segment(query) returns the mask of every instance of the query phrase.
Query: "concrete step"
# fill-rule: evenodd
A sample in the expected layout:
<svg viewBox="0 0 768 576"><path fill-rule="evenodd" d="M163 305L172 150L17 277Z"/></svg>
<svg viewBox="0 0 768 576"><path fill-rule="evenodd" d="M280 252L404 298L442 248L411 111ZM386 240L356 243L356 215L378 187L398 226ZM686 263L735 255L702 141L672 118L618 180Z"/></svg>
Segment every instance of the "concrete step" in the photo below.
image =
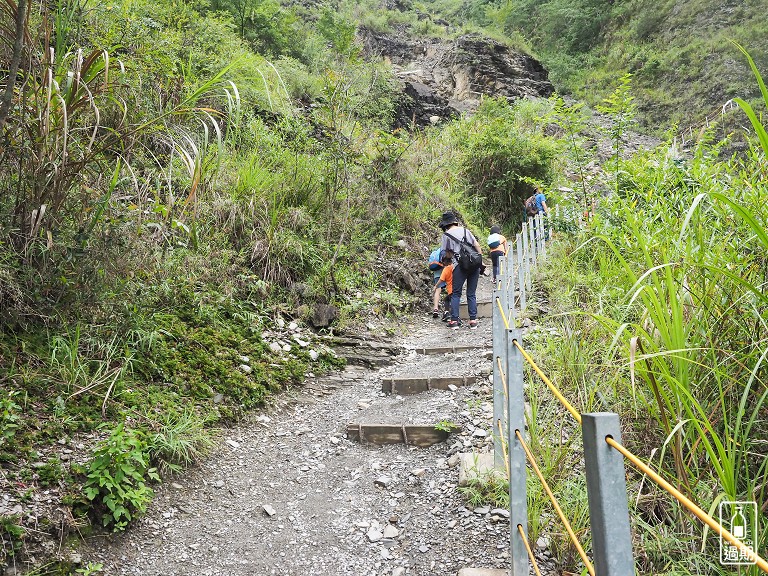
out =
<svg viewBox="0 0 768 576"><path fill-rule="evenodd" d="M428 391L432 389L447 390L452 386L461 386L472 385L477 381L477 377L473 376L462 376L458 377L436 377L392 378L382 380L382 391L386 393L393 393L403 395L410 395Z"/></svg>
<svg viewBox="0 0 768 576"><path fill-rule="evenodd" d="M490 301L477 301L477 318L491 318L493 311L493 303ZM467 307L467 302L460 303L460 318L468 321L469 317Z"/></svg>
<svg viewBox="0 0 768 576"><path fill-rule="evenodd" d="M482 481L493 475L501 478L505 478L505 470L502 468L496 468L494 462L494 453L482 453L472 452L470 453L461 453L459 464L459 486L467 486L471 481L478 480Z"/></svg>

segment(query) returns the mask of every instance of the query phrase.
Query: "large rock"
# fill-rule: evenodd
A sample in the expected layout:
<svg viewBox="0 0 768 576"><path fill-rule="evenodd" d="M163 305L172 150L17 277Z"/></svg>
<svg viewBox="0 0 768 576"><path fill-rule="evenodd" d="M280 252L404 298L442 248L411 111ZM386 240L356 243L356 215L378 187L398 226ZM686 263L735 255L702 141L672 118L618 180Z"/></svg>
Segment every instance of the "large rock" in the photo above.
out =
<svg viewBox="0 0 768 576"><path fill-rule="evenodd" d="M397 268L393 273L394 280L398 287L413 294L417 293L423 284L423 279L416 275L406 268Z"/></svg>
<svg viewBox="0 0 768 576"><path fill-rule="evenodd" d="M314 307L311 319L312 325L316 328L324 328L329 326L338 316L338 309L331 305L324 303L317 303Z"/></svg>
<svg viewBox="0 0 768 576"><path fill-rule="evenodd" d="M369 30L362 30L366 51L370 57L382 57L391 64L403 83L403 93L396 116L396 124L401 127L413 125L425 126L465 111L473 111L478 106L482 96L501 96L513 100L528 97L548 97L555 91L548 79L548 73L541 63L529 55L518 52L495 40L476 34L465 35L453 41L435 38L410 40L379 34Z"/></svg>

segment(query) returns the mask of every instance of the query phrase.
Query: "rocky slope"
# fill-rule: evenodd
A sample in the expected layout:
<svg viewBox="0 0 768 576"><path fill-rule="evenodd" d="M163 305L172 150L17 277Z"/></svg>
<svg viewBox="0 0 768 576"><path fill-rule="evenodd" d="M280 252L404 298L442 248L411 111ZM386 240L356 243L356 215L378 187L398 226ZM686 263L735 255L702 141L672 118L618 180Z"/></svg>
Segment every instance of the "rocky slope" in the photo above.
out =
<svg viewBox="0 0 768 576"><path fill-rule="evenodd" d="M455 40L433 38L421 39L408 39L364 30L362 34L367 57L380 57L390 63L403 84L404 95L397 113L396 125L403 127L414 125L424 126L476 108L483 96L500 96L513 100L529 97L548 97L555 91L542 64L530 56L515 51L500 42L476 34L464 35Z"/></svg>

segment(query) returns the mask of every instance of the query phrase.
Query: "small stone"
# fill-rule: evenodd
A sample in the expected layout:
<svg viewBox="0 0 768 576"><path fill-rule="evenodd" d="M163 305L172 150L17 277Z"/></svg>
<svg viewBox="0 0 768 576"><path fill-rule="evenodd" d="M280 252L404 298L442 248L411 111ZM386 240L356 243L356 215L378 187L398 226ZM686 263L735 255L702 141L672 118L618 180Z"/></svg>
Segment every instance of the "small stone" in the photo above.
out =
<svg viewBox="0 0 768 576"><path fill-rule="evenodd" d="M239 360L243 363L248 364L250 363L250 359L248 356L242 355L244 356L239 356Z"/></svg>
<svg viewBox="0 0 768 576"><path fill-rule="evenodd" d="M447 527L450 529L452 529L456 526L458 522L456 520L452 520L448 523Z"/></svg>
<svg viewBox="0 0 768 576"><path fill-rule="evenodd" d="M411 470L411 473L413 476L420 477L424 476L426 472L426 469L422 468L418 468L418 469Z"/></svg>
<svg viewBox="0 0 768 576"><path fill-rule="evenodd" d="M387 525L383 531L383 537L389 539L393 539L398 537L399 533L398 529L391 525Z"/></svg>
<svg viewBox="0 0 768 576"><path fill-rule="evenodd" d="M304 340L303 340L296 335L294 335L294 339L296 342L301 348L305 348L309 346L309 342Z"/></svg>
<svg viewBox="0 0 768 576"><path fill-rule="evenodd" d="M433 125L435 125L439 123L440 119L440 117L435 115L433 115L429 117L429 122Z"/></svg>
<svg viewBox="0 0 768 576"><path fill-rule="evenodd" d="M289 352L293 349L292 348L290 344L286 344L282 346L282 350L285 352Z"/></svg>
<svg viewBox="0 0 768 576"><path fill-rule="evenodd" d="M397 243L397 246L402 249L406 249L407 248L407 244L404 239L400 239Z"/></svg>
<svg viewBox="0 0 768 576"><path fill-rule="evenodd" d="M372 527L367 533L367 538L368 538L370 542L376 542L380 541L383 537L383 534L378 530Z"/></svg>
<svg viewBox="0 0 768 576"><path fill-rule="evenodd" d="M536 547L540 549L545 549L549 547L549 539L543 536L538 538L536 543Z"/></svg>
<svg viewBox="0 0 768 576"><path fill-rule="evenodd" d="M236 449L240 447L240 443L230 439L226 439L226 443L231 446L231 447Z"/></svg>
<svg viewBox="0 0 768 576"><path fill-rule="evenodd" d="M214 487L219 488L220 488L224 487L225 483L223 480L218 480L213 483Z"/></svg>
<svg viewBox="0 0 768 576"><path fill-rule="evenodd" d="M489 513L491 509L487 506L483 506L474 509L474 513L478 515L484 515Z"/></svg>
<svg viewBox="0 0 768 576"><path fill-rule="evenodd" d="M214 395L213 400L215 404L219 404L223 401L224 397L224 395L220 393L218 393Z"/></svg>
<svg viewBox="0 0 768 576"><path fill-rule="evenodd" d="M370 404L366 403L367 402L359 402L357 406L359 408L357 409L362 409L362 410L370 408Z"/></svg>
<svg viewBox="0 0 768 576"><path fill-rule="evenodd" d="M340 443L340 439L339 438L335 436L331 436L329 439L332 444L337 445Z"/></svg>
<svg viewBox="0 0 768 576"><path fill-rule="evenodd" d="M288 329L291 331L296 331L298 328L299 327L297 323L296 322L292 322L288 325Z"/></svg>
<svg viewBox="0 0 768 576"><path fill-rule="evenodd" d="M171 482L171 487L178 490L183 489L183 487L181 484L173 482L172 484Z"/></svg>
<svg viewBox="0 0 768 576"><path fill-rule="evenodd" d="M476 429L475 429L472 435L473 437L480 438L484 438L488 436L488 434L485 430L478 428Z"/></svg>
<svg viewBox="0 0 768 576"><path fill-rule="evenodd" d="M276 510L270 505L266 503L263 507L264 512L270 517L272 517L276 514Z"/></svg>
<svg viewBox="0 0 768 576"><path fill-rule="evenodd" d="M491 509L491 514L499 516L505 518L509 518L510 516L510 511L505 509L497 508L492 510Z"/></svg>
<svg viewBox="0 0 768 576"><path fill-rule="evenodd" d="M461 459L460 455L458 453L453 455L448 459L447 464L450 467L454 467L458 465Z"/></svg>
<svg viewBox="0 0 768 576"><path fill-rule="evenodd" d="M425 553L429 551L429 547L426 545L420 545L418 549L421 553Z"/></svg>
<svg viewBox="0 0 768 576"><path fill-rule="evenodd" d="M403 567L397 567L392 571L392 575L390 576L404 576L405 572L405 568Z"/></svg>
<svg viewBox="0 0 768 576"><path fill-rule="evenodd" d="M458 391L458 387L456 385L450 384L448 386L448 390L452 392L456 392Z"/></svg>
<svg viewBox="0 0 768 576"><path fill-rule="evenodd" d="M281 345L276 342L272 342L269 346L270 350L274 353L279 353L282 349Z"/></svg>
<svg viewBox="0 0 768 576"><path fill-rule="evenodd" d="M389 476L383 475L374 480L374 485L384 488L385 488L391 484L392 480Z"/></svg>
<svg viewBox="0 0 768 576"><path fill-rule="evenodd" d="M199 548L200 544L198 543L194 543L189 545L189 548L193 550L197 550Z"/></svg>
<svg viewBox="0 0 768 576"><path fill-rule="evenodd" d="M285 322L282 318L278 318L276 322L279 328L281 328L281 329L285 327Z"/></svg>
<svg viewBox="0 0 768 576"><path fill-rule="evenodd" d="M80 565L82 562L82 556L78 553L74 552L70 554L69 559L72 564Z"/></svg>
<svg viewBox="0 0 768 576"><path fill-rule="evenodd" d="M318 357L319 359L319 354L318 352L314 350L310 350L309 353L310 359L313 361L317 361Z"/></svg>

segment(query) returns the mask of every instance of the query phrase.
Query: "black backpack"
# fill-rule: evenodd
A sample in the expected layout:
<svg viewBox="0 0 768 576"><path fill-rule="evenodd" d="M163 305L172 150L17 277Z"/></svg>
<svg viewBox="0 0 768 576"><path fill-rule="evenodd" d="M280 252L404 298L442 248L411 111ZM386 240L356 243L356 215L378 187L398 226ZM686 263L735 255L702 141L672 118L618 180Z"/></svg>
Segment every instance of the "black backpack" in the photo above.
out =
<svg viewBox="0 0 768 576"><path fill-rule="evenodd" d="M536 204L536 199L534 194L525 200L524 205L525 211L527 216L534 216L538 214L538 208Z"/></svg>
<svg viewBox="0 0 768 576"><path fill-rule="evenodd" d="M462 240L446 233L445 234L458 241L462 244L457 258L459 266L464 272L470 273L480 268L482 264L482 255L477 251L473 245L467 242L466 233L466 228L464 228L464 236Z"/></svg>

